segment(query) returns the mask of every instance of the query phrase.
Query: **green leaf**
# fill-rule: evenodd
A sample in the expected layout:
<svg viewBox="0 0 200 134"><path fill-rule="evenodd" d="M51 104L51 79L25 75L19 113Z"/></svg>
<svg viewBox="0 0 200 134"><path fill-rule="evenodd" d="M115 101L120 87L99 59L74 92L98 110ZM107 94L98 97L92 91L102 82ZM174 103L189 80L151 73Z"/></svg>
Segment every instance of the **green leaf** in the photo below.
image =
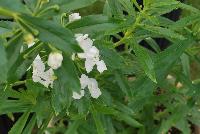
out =
<svg viewBox="0 0 200 134"><path fill-rule="evenodd" d="M131 15L135 16L136 14L136 12L132 5L133 5L131 1L129 0L118 0L119 4L120 2L129 14L130 15Z"/></svg>
<svg viewBox="0 0 200 134"><path fill-rule="evenodd" d="M11 36L13 31L13 29L15 25L15 23L14 22L6 21L0 21L0 35L4 37Z"/></svg>
<svg viewBox="0 0 200 134"><path fill-rule="evenodd" d="M52 102L54 109L56 112L57 113L61 112L64 108L68 108L70 106L72 97L72 91L74 91L79 92L81 89L79 78L77 74L76 69L72 60L65 55L64 54L64 59L62 65L59 69L55 70L55 73L58 79L54 82L54 87L52 95Z"/></svg>
<svg viewBox="0 0 200 134"><path fill-rule="evenodd" d="M11 129L8 134L21 134L23 130L23 129L25 126L30 113L30 110L29 110L23 114L17 121Z"/></svg>
<svg viewBox="0 0 200 134"><path fill-rule="evenodd" d="M158 79L159 77L159 81L162 81L163 78L165 78L169 71L176 62L178 58L182 55L187 48L191 45L193 45L193 43L192 39L188 39L190 40L183 41L179 42L181 41L176 42L164 51L157 55L156 57L155 64L155 68L157 76ZM188 45L189 43L190 45Z"/></svg>
<svg viewBox="0 0 200 134"><path fill-rule="evenodd" d="M200 15L198 14L192 14L192 15L184 17L177 21L168 27L173 30L177 30L182 29L182 28L190 25L193 24L199 20Z"/></svg>
<svg viewBox="0 0 200 134"><path fill-rule="evenodd" d="M111 31L111 30L116 28L118 26L114 19L111 19L106 16L100 14L98 15L91 15L83 17L79 20L73 22L66 25L66 27L73 30L73 31L78 33L79 32L83 33L88 34L91 36L99 35L99 32L103 32L101 33L105 34L109 31Z"/></svg>
<svg viewBox="0 0 200 134"><path fill-rule="evenodd" d="M123 67L125 63L123 57L119 55L116 51L116 50L110 48L102 45L101 44L107 44L102 42L103 43L99 42L98 43L98 47L100 50L100 54L108 67L108 68L112 70L121 69L122 65ZM108 45L110 43L107 43ZM110 45L114 45L112 44L110 44Z"/></svg>
<svg viewBox="0 0 200 134"><path fill-rule="evenodd" d="M15 63L19 57L20 53L20 50L23 44L23 39L22 41L23 37L22 39L22 33L20 32L18 33L17 33L13 35L11 40L8 41L6 48L7 56L9 64L8 65L9 70L10 68L11 67L15 64Z"/></svg>
<svg viewBox="0 0 200 134"><path fill-rule="evenodd" d="M26 10L25 6L22 2L21 0L5 0L7 1L3 0L0 0L0 14L2 15L9 16L11 16L6 13L2 11L5 10L7 10L13 14L14 13L19 12L26 13L29 11L27 10ZM12 3L14 4L11 4Z"/></svg>
<svg viewBox="0 0 200 134"><path fill-rule="evenodd" d="M82 1L78 0L52 0L52 2L51 0L52 4L58 4L60 7L61 12L64 12L78 9L88 6L92 4L98 0L80 0Z"/></svg>
<svg viewBox="0 0 200 134"><path fill-rule="evenodd" d="M13 82L21 78L27 71L27 70L31 65L33 61L37 55L38 53L42 48L43 47L41 43L39 42L37 43L32 47L26 50L20 54L16 60L13 61L14 58L15 59L15 57L12 59L9 60L12 60L13 64L9 69L8 74L8 80L9 82Z"/></svg>
<svg viewBox="0 0 200 134"><path fill-rule="evenodd" d="M7 56L5 48L3 43L4 43L2 38L0 38L0 62L1 60L0 65L0 69L1 67L0 72L0 83L5 82L7 78L7 70L8 72L7 67Z"/></svg>
<svg viewBox="0 0 200 134"><path fill-rule="evenodd" d="M123 113L118 112L120 113L116 114L115 119L116 117L116 119L121 121L121 120L125 122L127 124L133 127L139 128L144 126L143 125L134 119L127 115Z"/></svg>
<svg viewBox="0 0 200 134"><path fill-rule="evenodd" d="M132 95L132 93L130 87L129 88L127 77L126 79L120 71L115 71L114 76L115 74L115 78L117 83L121 89L126 95L127 96L131 97Z"/></svg>
<svg viewBox="0 0 200 134"><path fill-rule="evenodd" d="M39 33L38 38L42 41L46 43L48 43L54 46L67 54L74 52L80 52L82 51L75 39L75 38L72 32L66 28L64 28L57 24L47 20L45 20L41 18L31 17L26 15L22 15L21 18L32 26L39 31Z"/></svg>
<svg viewBox="0 0 200 134"><path fill-rule="evenodd" d="M93 108L95 107L92 107L91 110L94 121L97 129L97 133L100 134L105 134L104 128L102 122L100 118L100 114Z"/></svg>
<svg viewBox="0 0 200 134"><path fill-rule="evenodd" d="M159 129L157 134L165 133L173 126L186 116L186 115L188 111L188 107L184 105L179 105L175 107L173 111L173 114L170 116L169 116L167 120L163 120L161 125Z"/></svg>
<svg viewBox="0 0 200 134"><path fill-rule="evenodd" d="M66 132L63 134L72 134L76 133L77 128L78 128L81 123L81 120L77 120L75 121L68 126L70 127L68 127Z"/></svg>
<svg viewBox="0 0 200 134"><path fill-rule="evenodd" d="M161 51L158 44L157 44L155 40L150 37L148 38L146 38L145 41L158 53Z"/></svg>
<svg viewBox="0 0 200 134"><path fill-rule="evenodd" d="M183 53L180 58L181 58L182 68L183 68L183 72L189 79L190 77L190 61L189 56L184 53Z"/></svg>
<svg viewBox="0 0 200 134"><path fill-rule="evenodd" d="M141 29L142 28L148 31L152 32L156 34L161 35L164 37L167 37L173 39L185 40L185 37L180 34L173 31L169 29L161 27L155 26L145 25L141 25Z"/></svg>
<svg viewBox="0 0 200 134"><path fill-rule="evenodd" d="M24 129L22 134L31 134L36 122L36 114L34 114L31 118L27 125Z"/></svg>
<svg viewBox="0 0 200 134"><path fill-rule="evenodd" d="M152 59L148 53L148 51L144 48L137 44L134 44L133 48L136 55L138 59L138 61L146 74L152 81L156 83L157 81L156 82L156 77L154 69L154 63Z"/></svg>

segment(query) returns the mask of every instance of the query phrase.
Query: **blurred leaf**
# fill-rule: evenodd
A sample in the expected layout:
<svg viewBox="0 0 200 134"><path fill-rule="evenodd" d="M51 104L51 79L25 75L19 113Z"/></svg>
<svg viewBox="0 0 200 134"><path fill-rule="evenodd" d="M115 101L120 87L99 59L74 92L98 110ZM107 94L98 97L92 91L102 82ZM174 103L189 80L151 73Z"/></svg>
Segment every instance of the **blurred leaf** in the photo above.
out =
<svg viewBox="0 0 200 134"><path fill-rule="evenodd" d="M5 82L7 78L7 70L8 72L7 67L7 56L5 48L3 43L4 43L2 38L0 38L0 62L1 60L0 65L0 69L1 67L0 72L0 83Z"/></svg>
<svg viewBox="0 0 200 134"><path fill-rule="evenodd" d="M36 122L36 114L34 114L31 118L30 120L24 129L22 134L31 134Z"/></svg>
<svg viewBox="0 0 200 134"><path fill-rule="evenodd" d="M52 97L52 102L54 109L55 110L57 114L66 108L67 108L70 106L72 97L72 91L74 91L79 92L81 88L79 78L77 74L76 69L72 60L65 55L64 54L64 59L62 65L59 69L55 71L55 73L58 79L54 82L54 87ZM69 97L66 97L67 96Z"/></svg>
<svg viewBox="0 0 200 134"><path fill-rule="evenodd" d="M30 110L29 110L23 114L17 121L11 129L8 134L21 134L23 130L23 129L25 126L30 113Z"/></svg>
<svg viewBox="0 0 200 134"><path fill-rule="evenodd" d="M46 43L49 43L67 54L73 52L81 52L81 49L77 43L74 37L74 36L71 31L66 28L64 28L58 25L57 24L50 21L45 20L41 18L32 17L25 15L21 15L22 19L24 20L32 26L36 28L39 32L38 38L42 41ZM47 35L49 36L46 36Z"/></svg>
<svg viewBox="0 0 200 134"><path fill-rule="evenodd" d="M145 25L143 25L140 27L148 31L155 33L159 35L161 35L165 37L168 37L174 39L184 40L185 38L185 37L169 29L161 27L153 26Z"/></svg>
<svg viewBox="0 0 200 134"><path fill-rule="evenodd" d="M146 74L152 81L156 83L157 82L156 79L154 68L154 63L152 59L148 53L147 49L146 51L145 48L142 47L137 44L134 44L133 48L136 55L141 66Z"/></svg>
<svg viewBox="0 0 200 134"><path fill-rule="evenodd" d="M75 121L68 126L70 127L68 127L66 132L64 133L67 134L72 134L76 133L77 128L78 128L81 123L81 121L79 120L77 120Z"/></svg>
<svg viewBox="0 0 200 134"><path fill-rule="evenodd" d="M104 128L102 122L100 118L100 114L99 114L97 110L96 112L96 109L92 106L91 110L94 121L97 129L97 133L100 134L105 134Z"/></svg>

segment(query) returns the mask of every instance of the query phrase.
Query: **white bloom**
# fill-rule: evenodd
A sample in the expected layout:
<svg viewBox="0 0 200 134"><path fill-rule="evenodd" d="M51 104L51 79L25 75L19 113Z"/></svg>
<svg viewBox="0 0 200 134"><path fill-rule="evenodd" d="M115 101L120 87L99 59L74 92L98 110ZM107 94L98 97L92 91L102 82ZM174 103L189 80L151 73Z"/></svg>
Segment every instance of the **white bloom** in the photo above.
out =
<svg viewBox="0 0 200 134"><path fill-rule="evenodd" d="M93 45L93 41L88 37L88 34L82 35L84 34L75 34L76 39L81 48L85 51L84 52L89 50L92 46Z"/></svg>
<svg viewBox="0 0 200 134"><path fill-rule="evenodd" d="M71 22L81 19L81 15L80 17L79 13L72 13L74 14L70 14L69 17L69 22Z"/></svg>
<svg viewBox="0 0 200 134"><path fill-rule="evenodd" d="M91 97L96 98L97 98L102 94L99 88L98 89L98 84L96 80L94 78L90 78L84 74L82 74L80 80L81 85L81 89L85 89L87 86L91 95ZM82 91L79 93L73 92L73 96L71 96L75 99L79 99L83 97L84 95L84 90L80 90Z"/></svg>
<svg viewBox="0 0 200 134"><path fill-rule="evenodd" d="M87 87L89 78L87 78L89 77L84 74L82 74L80 79L81 89L83 89Z"/></svg>
<svg viewBox="0 0 200 134"><path fill-rule="evenodd" d="M71 96L75 99L81 99L84 95L85 94L84 90L81 90L80 93L74 92L73 91L73 96Z"/></svg>
<svg viewBox="0 0 200 134"><path fill-rule="evenodd" d="M99 58L100 60L99 50L94 46L93 45L93 40L88 37L88 34L75 34L76 39L79 45L83 50L84 51L83 53L79 53L77 54L79 58L84 59L85 59L85 66L87 73L91 72L93 69L95 65L97 65L97 69L101 74L104 70L108 70L107 69L106 65L102 59L100 62Z"/></svg>
<svg viewBox="0 0 200 134"><path fill-rule="evenodd" d="M97 66L97 70L101 73L106 70L107 70L107 68L105 63L102 59L100 62L99 60L96 64Z"/></svg>
<svg viewBox="0 0 200 134"><path fill-rule="evenodd" d="M90 58L86 58L85 65L85 66L87 73L91 72L96 63L95 60L94 60Z"/></svg>
<svg viewBox="0 0 200 134"><path fill-rule="evenodd" d="M52 69L50 68L49 70L45 71L45 65L41 59L39 55L37 55L37 56L33 62L33 73L32 78L34 82L38 82L42 84L46 87L48 87L50 85L52 87L53 87L54 75L54 73Z"/></svg>
<svg viewBox="0 0 200 134"><path fill-rule="evenodd" d="M48 65L53 69L57 69L62 65L63 57L61 53L55 52L53 52L49 54L48 61Z"/></svg>
<svg viewBox="0 0 200 134"><path fill-rule="evenodd" d="M97 98L102 94L99 88L98 89L98 84L96 80L94 78L90 78L89 80L88 87L90 93L93 98Z"/></svg>
<svg viewBox="0 0 200 134"><path fill-rule="evenodd" d="M99 50L94 46L93 46L87 51L86 52L86 58L98 58L99 56Z"/></svg>

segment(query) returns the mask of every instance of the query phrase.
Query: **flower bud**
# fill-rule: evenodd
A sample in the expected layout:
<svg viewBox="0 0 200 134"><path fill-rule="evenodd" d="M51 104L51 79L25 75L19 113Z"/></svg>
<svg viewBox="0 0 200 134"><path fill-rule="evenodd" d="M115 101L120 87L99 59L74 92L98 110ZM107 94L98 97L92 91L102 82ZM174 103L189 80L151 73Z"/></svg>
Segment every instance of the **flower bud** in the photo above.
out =
<svg viewBox="0 0 200 134"><path fill-rule="evenodd" d="M35 44L34 40L35 42L35 39L33 35L31 34L27 34L25 35L24 36L24 40L25 42L28 46L29 47L33 46Z"/></svg>
<svg viewBox="0 0 200 134"><path fill-rule="evenodd" d="M53 52L49 54L48 60L48 64L51 68L56 70L57 69L62 65L63 57L61 53L57 52Z"/></svg>
<svg viewBox="0 0 200 134"><path fill-rule="evenodd" d="M74 14L70 14L69 17L69 22L71 22L81 19L81 15L80 17L79 13L72 13Z"/></svg>

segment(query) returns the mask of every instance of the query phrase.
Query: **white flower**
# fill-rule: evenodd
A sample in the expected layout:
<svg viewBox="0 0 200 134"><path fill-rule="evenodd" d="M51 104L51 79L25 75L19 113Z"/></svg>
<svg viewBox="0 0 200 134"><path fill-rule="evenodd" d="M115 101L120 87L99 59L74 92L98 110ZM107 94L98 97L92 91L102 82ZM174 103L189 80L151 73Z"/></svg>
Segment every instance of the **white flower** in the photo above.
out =
<svg viewBox="0 0 200 134"><path fill-rule="evenodd" d="M87 78L89 77L84 74L82 74L80 79L81 89L83 89L87 87L89 78Z"/></svg>
<svg viewBox="0 0 200 134"><path fill-rule="evenodd" d="M86 52L86 58L95 58L95 59L99 58L99 50L94 46L93 46L87 51Z"/></svg>
<svg viewBox="0 0 200 134"><path fill-rule="evenodd" d="M76 39L81 48L85 51L87 51L92 47L93 43L93 42L88 36L88 34L82 35L84 34L75 34Z"/></svg>
<svg viewBox="0 0 200 134"><path fill-rule="evenodd" d="M102 94L99 88L98 89L98 84L96 80L94 78L90 78L84 74L82 74L80 79L81 89L85 89L87 86L91 95L91 97L96 98L96 99ZM75 99L79 99L83 97L84 95L84 90L80 90L82 91L80 92L81 93L73 92L73 96L71 96Z"/></svg>
<svg viewBox="0 0 200 134"><path fill-rule="evenodd" d="M94 60L90 58L86 58L85 62L85 66L87 73L91 72L96 63L95 60Z"/></svg>
<svg viewBox="0 0 200 134"><path fill-rule="evenodd" d="M73 96L71 96L75 99L81 99L84 95L85 94L84 90L81 90L80 93L74 92L73 91Z"/></svg>
<svg viewBox="0 0 200 134"><path fill-rule="evenodd" d="M55 52L53 52L49 54L48 61L48 65L53 69L57 69L62 65L63 57L61 53Z"/></svg>
<svg viewBox="0 0 200 134"><path fill-rule="evenodd" d="M101 73L106 70L107 70L107 68L105 63L102 59L100 62L99 60L96 64L97 66L97 70Z"/></svg>
<svg viewBox="0 0 200 134"><path fill-rule="evenodd" d="M105 63L102 59L100 62L99 58L100 60L99 50L94 46L93 45L93 40L88 37L88 34L75 34L76 39L80 47L82 48L84 52L83 53L79 53L77 54L79 58L84 59L85 59L85 66L87 73L91 72L93 69L96 64L97 66L97 70L101 73L106 70L107 70L107 68Z"/></svg>
<svg viewBox="0 0 200 134"><path fill-rule="evenodd" d="M93 98L97 98L102 94L99 88L98 89L98 84L96 80L94 78L90 78L89 80L88 87L90 93Z"/></svg>
<svg viewBox="0 0 200 134"><path fill-rule="evenodd" d="M45 71L45 65L41 59L39 55L37 55L37 56L33 62L33 73L32 78L34 82L38 82L45 86L46 87L48 87L50 84L50 87L53 87L54 75L53 69L50 68L49 70Z"/></svg>
<svg viewBox="0 0 200 134"><path fill-rule="evenodd" d="M79 13L72 13L74 14L70 14L69 17L69 22L71 22L81 19L81 15L80 17Z"/></svg>

